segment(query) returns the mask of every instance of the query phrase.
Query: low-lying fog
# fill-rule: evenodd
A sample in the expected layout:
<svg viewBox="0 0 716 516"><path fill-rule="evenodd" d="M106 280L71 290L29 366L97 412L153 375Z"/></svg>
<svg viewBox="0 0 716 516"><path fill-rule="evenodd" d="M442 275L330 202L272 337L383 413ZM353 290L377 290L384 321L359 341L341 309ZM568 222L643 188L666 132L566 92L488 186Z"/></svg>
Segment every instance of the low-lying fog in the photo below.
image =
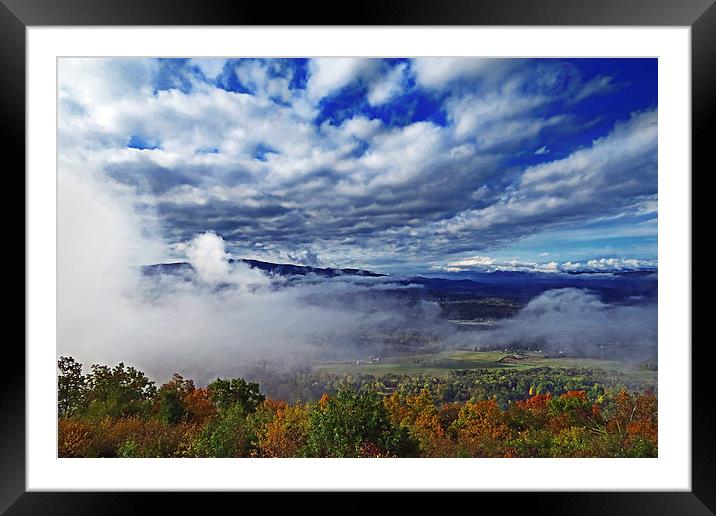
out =
<svg viewBox="0 0 716 516"><path fill-rule="evenodd" d="M652 357L656 355L657 329L656 302L620 304L604 302L593 290L570 287L544 291L519 309L515 316L463 332L445 317L438 302L417 297L408 303L394 292L424 288L403 278L342 276L334 278L308 276L289 282L286 277L270 276L241 262L230 262L220 235L202 232L184 246L191 269L187 274L144 274L139 265L162 255L163 243L145 217L136 213L130 202L85 179L76 182L68 173L60 183L60 210L58 218L58 312L57 355L70 355L87 366L93 363L115 364L119 362L136 366L158 381L165 381L176 371L203 384L218 376L237 375L263 361L282 369L332 359L366 357L372 350L406 352L411 346L434 349L442 347L485 348L525 347L584 356L609 356L631 360Z"/></svg>

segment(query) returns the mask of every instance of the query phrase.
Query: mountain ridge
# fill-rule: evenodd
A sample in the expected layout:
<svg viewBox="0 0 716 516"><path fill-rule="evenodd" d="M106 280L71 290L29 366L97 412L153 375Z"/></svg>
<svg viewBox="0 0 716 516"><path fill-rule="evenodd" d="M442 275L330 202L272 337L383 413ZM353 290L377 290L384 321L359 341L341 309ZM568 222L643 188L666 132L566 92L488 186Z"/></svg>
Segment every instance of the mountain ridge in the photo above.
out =
<svg viewBox="0 0 716 516"><path fill-rule="evenodd" d="M272 274L277 274L282 276L315 274L319 276L331 278L341 276L378 277L386 277L386 274L378 273L362 269L352 268L324 268L301 265L276 263L250 259L228 259L229 263L244 263L253 268ZM183 270L194 269L189 262L172 262L141 266L143 273L177 273Z"/></svg>

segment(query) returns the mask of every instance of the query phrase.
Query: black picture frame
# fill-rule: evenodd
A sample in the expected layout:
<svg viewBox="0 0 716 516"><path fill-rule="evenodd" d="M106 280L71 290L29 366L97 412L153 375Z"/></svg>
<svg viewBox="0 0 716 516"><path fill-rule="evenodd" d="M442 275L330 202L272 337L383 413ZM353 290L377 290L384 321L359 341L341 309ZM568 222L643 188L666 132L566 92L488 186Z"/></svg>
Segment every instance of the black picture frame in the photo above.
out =
<svg viewBox="0 0 716 516"><path fill-rule="evenodd" d="M691 26L692 120L692 169L707 174L711 145L708 128L714 125L716 80L716 7L713 0L468 0L436 2L428 0L371 1L347 5L343 12L333 2L287 3L277 9L276 4L231 2L223 0L143 0L0 0L0 94L3 142L7 154L16 157L14 168L5 168L19 180L25 168L25 76L26 56L25 29L30 26L147 25L431 25L630 26ZM713 514L716 508L716 430L713 416L714 400L709 357L711 339L692 342L692 490L688 492L647 492L509 493L510 505L522 501L531 511L565 514ZM193 497L183 493L153 494L123 493L25 492L25 353L15 341L6 340L3 383L0 399L0 510L12 514L81 514L132 513L146 507L147 498L161 498L165 513L177 506L184 512L210 510L209 505L224 502L231 494ZM372 503L358 493L351 493L349 502L341 502L346 512L373 512ZM302 496L290 501L294 511L304 505L314 513L320 508ZM479 502L506 497L506 493L479 493ZM256 502L247 500L247 493L241 493L244 509ZM410 494L413 502L423 503L421 494ZM17 210L6 218L9 222L17 218ZM24 179L18 189L25 191Z"/></svg>

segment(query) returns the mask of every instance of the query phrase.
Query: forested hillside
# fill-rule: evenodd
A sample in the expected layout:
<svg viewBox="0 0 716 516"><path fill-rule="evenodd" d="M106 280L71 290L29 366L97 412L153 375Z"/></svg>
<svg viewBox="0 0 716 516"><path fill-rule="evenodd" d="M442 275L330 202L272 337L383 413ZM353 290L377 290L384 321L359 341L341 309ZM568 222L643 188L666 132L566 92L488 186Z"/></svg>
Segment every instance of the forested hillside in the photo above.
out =
<svg viewBox="0 0 716 516"><path fill-rule="evenodd" d="M94 364L88 373L72 357L61 357L58 363L58 456L66 457L657 457L657 395L634 386L631 391L608 376L585 371L544 368L522 371L457 371L445 378L395 376L388 378L333 378L327 383L320 383L320 378L305 379L314 391L323 390L318 401L289 402L265 397L258 384L241 378L217 379L203 388L177 374L158 388L142 371L120 364L114 367Z"/></svg>

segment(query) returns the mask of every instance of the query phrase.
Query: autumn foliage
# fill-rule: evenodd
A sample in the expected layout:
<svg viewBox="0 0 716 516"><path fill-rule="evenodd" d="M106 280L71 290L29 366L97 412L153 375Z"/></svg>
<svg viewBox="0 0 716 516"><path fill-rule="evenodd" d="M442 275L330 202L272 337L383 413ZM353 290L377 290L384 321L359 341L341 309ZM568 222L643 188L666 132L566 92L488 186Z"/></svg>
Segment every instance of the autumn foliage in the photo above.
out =
<svg viewBox="0 0 716 516"><path fill-rule="evenodd" d="M293 403L267 398L260 393L258 384L239 379L218 379L205 387L196 387L193 381L176 374L158 389L139 371L121 364L113 368L96 365L84 376L81 365L64 356L59 361L58 396L58 456L63 457L259 457L267 458L318 457L656 457L658 452L657 396L650 392L569 390L558 395L532 388L522 398L500 402L496 397L470 399L463 402L441 402L428 387L412 393L396 390L388 394L369 389L355 390L346 387L324 395L315 403Z"/></svg>
<svg viewBox="0 0 716 516"><path fill-rule="evenodd" d="M296 457L305 456L310 426L308 405L293 405L273 403L267 399L266 406L271 409L272 404L275 408L273 417L263 427L258 443L258 454L263 457Z"/></svg>

